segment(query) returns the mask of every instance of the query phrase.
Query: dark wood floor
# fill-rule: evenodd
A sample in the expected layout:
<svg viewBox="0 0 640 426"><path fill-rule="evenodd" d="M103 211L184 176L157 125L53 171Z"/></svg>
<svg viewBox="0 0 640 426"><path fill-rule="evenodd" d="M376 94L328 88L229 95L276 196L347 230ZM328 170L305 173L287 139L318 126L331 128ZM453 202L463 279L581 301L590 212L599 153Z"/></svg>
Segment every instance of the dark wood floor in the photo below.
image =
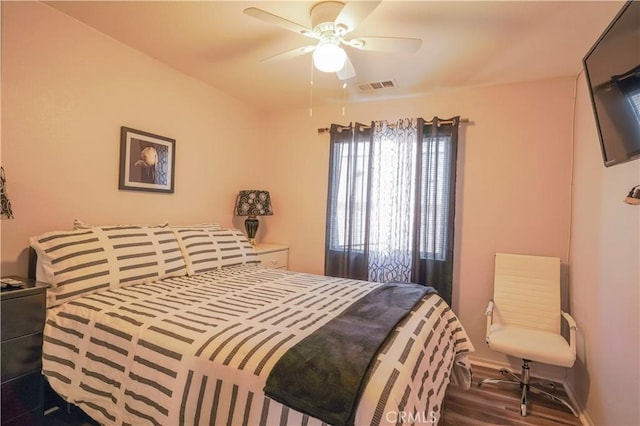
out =
<svg viewBox="0 0 640 426"><path fill-rule="evenodd" d="M520 416L520 391L518 386L485 386L481 389L477 387L478 381L488 377L500 378L499 372L485 367L473 366L473 372L474 376L472 389L464 390L449 385L444 406L444 415L440 422L440 426L526 425L539 426L572 426L581 425L580 421L567 408L562 405L536 395L530 395L530 404L527 417ZM61 408L45 416L45 426L96 426L94 422L79 409L73 408L68 413L64 404L58 404ZM567 398L560 384L554 393L563 398Z"/></svg>
<svg viewBox="0 0 640 426"><path fill-rule="evenodd" d="M482 388L478 388L478 382L485 378L501 378L498 371L480 366L473 366L473 384L471 389L463 390L449 385L444 406L444 416L440 423L441 426L522 425L548 426L581 425L580 420L572 414L570 410L563 405L530 393L529 398L530 404L527 410L527 416L523 417L520 414L520 388L516 385L486 385ZM561 385L557 384L555 391L544 389L550 392L568 401L568 399Z"/></svg>

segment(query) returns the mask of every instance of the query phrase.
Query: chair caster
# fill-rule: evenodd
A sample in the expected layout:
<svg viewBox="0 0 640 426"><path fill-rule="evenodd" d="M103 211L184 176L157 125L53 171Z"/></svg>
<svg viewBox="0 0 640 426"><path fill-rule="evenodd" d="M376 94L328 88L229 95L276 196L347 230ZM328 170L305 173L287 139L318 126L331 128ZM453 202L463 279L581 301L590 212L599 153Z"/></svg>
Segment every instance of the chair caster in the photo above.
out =
<svg viewBox="0 0 640 426"><path fill-rule="evenodd" d="M522 386L522 392L520 402L520 415L523 417L527 415L528 396L527 392L529 389L529 387L527 383L523 383Z"/></svg>

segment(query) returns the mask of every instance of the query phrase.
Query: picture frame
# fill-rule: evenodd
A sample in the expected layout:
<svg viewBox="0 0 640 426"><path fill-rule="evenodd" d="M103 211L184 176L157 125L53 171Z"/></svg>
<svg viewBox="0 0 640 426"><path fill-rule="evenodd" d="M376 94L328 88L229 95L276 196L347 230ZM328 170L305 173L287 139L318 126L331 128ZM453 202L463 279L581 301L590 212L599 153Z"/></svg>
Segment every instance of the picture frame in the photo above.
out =
<svg viewBox="0 0 640 426"><path fill-rule="evenodd" d="M121 127L120 144L119 190L128 190L173 193L175 180L175 139L170 138L123 126Z"/></svg>

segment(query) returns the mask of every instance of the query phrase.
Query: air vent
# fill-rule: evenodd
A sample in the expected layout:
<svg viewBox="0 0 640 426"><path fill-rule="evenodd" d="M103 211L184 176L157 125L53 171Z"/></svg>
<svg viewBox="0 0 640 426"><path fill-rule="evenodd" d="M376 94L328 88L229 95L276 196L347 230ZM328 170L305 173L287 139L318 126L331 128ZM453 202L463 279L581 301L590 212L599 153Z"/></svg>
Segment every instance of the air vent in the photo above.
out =
<svg viewBox="0 0 640 426"><path fill-rule="evenodd" d="M387 81L382 81L363 83L359 84L358 86L361 91L367 91L378 90L397 87L395 82L392 80L385 80Z"/></svg>

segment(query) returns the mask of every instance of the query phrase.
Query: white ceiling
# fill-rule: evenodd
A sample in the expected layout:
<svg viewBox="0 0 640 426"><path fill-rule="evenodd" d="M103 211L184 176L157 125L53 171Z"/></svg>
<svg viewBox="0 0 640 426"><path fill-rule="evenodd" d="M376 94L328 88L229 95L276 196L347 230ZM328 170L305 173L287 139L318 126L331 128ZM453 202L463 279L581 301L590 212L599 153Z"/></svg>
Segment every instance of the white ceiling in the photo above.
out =
<svg viewBox="0 0 640 426"><path fill-rule="evenodd" d="M377 53L345 48L358 74L344 89L335 74L313 72L313 103L361 101L386 97L402 97L449 88L506 83L577 74L581 69L581 60L624 3L619 1L405 1L385 0L351 33L352 37L363 36L411 37L423 39L422 45L417 53ZM311 54L277 63L261 63L263 59L294 48L313 44L313 40L243 14L246 7L257 7L310 28L310 11L315 1L55 1L47 4L128 45L241 100L265 110L308 106L310 101ZM359 83L393 80L398 87L372 92L358 90Z"/></svg>

